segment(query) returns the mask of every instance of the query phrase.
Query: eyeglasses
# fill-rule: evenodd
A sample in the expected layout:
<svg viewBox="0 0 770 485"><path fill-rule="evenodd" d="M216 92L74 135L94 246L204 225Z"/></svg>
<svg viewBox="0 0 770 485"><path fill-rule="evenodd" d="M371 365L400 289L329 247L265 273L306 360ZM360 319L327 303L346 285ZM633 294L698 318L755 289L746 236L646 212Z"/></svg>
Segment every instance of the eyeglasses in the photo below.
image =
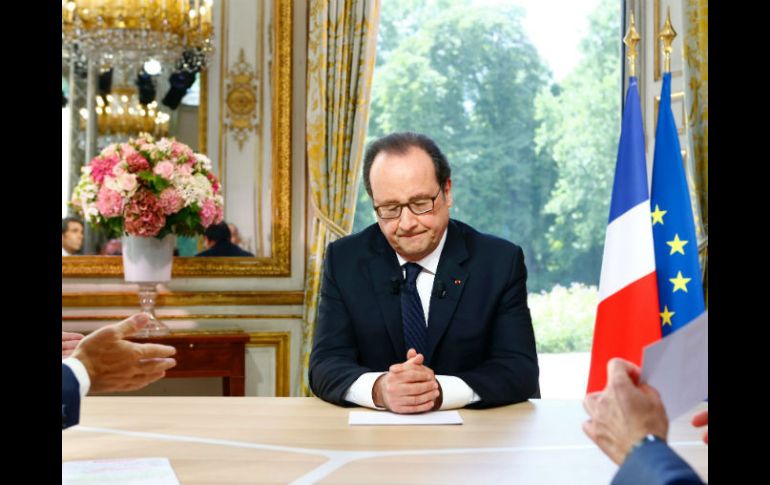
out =
<svg viewBox="0 0 770 485"><path fill-rule="evenodd" d="M403 207L407 206L414 215L420 215L433 211L435 204L435 199L442 193L441 186L436 195L430 198L427 198L414 200L404 204L387 204L373 207L377 214L381 219L395 219L400 217Z"/></svg>

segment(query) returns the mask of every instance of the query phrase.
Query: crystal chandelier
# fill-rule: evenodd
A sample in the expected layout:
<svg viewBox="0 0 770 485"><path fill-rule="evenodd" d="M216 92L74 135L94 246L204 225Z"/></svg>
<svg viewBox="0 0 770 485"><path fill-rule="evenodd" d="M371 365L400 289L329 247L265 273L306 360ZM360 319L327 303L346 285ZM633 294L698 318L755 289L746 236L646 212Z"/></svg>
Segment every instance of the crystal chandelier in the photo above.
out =
<svg viewBox="0 0 770 485"><path fill-rule="evenodd" d="M109 137L109 142L122 141L127 137L142 134L148 134L158 138L168 135L170 115L159 110L157 102L153 101L145 106L140 103L135 88L127 87L114 87L111 94L96 97L97 130L99 137ZM84 108L80 110L80 119L81 129L85 130L88 117L88 111Z"/></svg>
<svg viewBox="0 0 770 485"><path fill-rule="evenodd" d="M213 30L212 25L212 0L62 0L62 34L63 50L76 58L95 60L101 69L116 67L123 70L129 70L152 58L168 65L175 63L177 69L196 71L204 68L212 53Z"/></svg>

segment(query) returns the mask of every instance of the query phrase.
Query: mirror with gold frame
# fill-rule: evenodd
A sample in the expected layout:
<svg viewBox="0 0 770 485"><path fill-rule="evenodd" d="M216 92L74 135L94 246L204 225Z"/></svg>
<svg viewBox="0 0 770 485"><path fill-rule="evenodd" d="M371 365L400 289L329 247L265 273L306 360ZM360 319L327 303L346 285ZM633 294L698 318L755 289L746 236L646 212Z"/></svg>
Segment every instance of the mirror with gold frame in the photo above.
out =
<svg viewBox="0 0 770 485"><path fill-rule="evenodd" d="M262 122L270 122L268 138L271 148L269 152L269 172L262 183L269 184L265 202L270 207L251 207L254 212L260 211L265 219L268 254L251 258L199 257L174 257L173 276L286 276L290 275L291 187L290 169L291 163L292 22L292 0L273 0L265 9L266 2L259 2L259 15L269 14L264 42L270 49L268 56L269 71L261 77L261 82L269 85L270 114ZM234 67L239 62L235 55L227 56L227 49L237 49L238 45L228 46L228 15L235 14L237 0L223 0L217 3L219 24L215 30L217 48L222 50L219 59L217 100L210 99L210 72L202 71L200 77L200 95L198 125L198 151L206 154L218 165L220 178L227 171L226 152L222 148L222 137L232 136L237 127L232 121L243 108L242 85L230 79L238 75ZM84 255L62 257L62 277L117 277L123 274L122 258L118 256ZM209 120L211 102L219 103L219 119ZM209 140L207 133L215 132L220 140ZM216 130L210 130L209 122L216 123ZM225 65L225 58L231 59L230 65ZM218 150L215 158L213 150ZM224 191L228 190L225 182Z"/></svg>

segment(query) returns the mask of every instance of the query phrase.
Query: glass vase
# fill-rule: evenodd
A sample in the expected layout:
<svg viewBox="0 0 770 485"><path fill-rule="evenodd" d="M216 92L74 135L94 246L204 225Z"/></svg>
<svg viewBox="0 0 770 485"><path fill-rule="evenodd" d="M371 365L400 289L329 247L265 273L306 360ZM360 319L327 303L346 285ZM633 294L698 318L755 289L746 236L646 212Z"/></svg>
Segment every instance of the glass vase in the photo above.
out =
<svg viewBox="0 0 770 485"><path fill-rule="evenodd" d="M168 235L161 239L154 237L146 237L126 235L123 239L123 251L124 275L125 281L139 284L138 294L141 311L150 317L149 323L136 336L143 337L167 335L170 331L169 327L157 318L155 310L157 295L157 284L171 281L171 272L175 239L173 235Z"/></svg>

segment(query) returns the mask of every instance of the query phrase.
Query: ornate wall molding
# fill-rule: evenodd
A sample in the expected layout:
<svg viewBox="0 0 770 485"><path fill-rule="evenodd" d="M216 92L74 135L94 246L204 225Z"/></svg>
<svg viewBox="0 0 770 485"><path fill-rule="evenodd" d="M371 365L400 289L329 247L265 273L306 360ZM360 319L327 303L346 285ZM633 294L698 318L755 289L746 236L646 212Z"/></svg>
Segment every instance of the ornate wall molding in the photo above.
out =
<svg viewBox="0 0 770 485"><path fill-rule="evenodd" d="M302 305L304 301L304 291L268 291L240 292L160 292L157 299L157 307L228 305L238 306L281 305ZM62 304L63 308L72 307L127 307L131 308L137 306L137 296L135 292L68 292L62 294ZM227 318L234 317L229 314Z"/></svg>
<svg viewBox="0 0 770 485"><path fill-rule="evenodd" d="M243 145L249 136L256 134L259 122L257 110L258 101L259 77L256 70L246 60L244 50L240 48L238 59L226 73L226 86L225 104L227 108L224 124L226 129L232 133L238 145L239 150L243 150Z"/></svg>
<svg viewBox="0 0 770 485"><path fill-rule="evenodd" d="M198 149L200 153L208 154L208 93L208 70L204 70L199 73L200 85L200 93L198 115L199 119L198 128Z"/></svg>
<svg viewBox="0 0 770 485"><path fill-rule="evenodd" d="M290 332L249 332L250 339L246 345L247 349L250 347L275 347L275 395L279 397L288 397L290 394Z"/></svg>

